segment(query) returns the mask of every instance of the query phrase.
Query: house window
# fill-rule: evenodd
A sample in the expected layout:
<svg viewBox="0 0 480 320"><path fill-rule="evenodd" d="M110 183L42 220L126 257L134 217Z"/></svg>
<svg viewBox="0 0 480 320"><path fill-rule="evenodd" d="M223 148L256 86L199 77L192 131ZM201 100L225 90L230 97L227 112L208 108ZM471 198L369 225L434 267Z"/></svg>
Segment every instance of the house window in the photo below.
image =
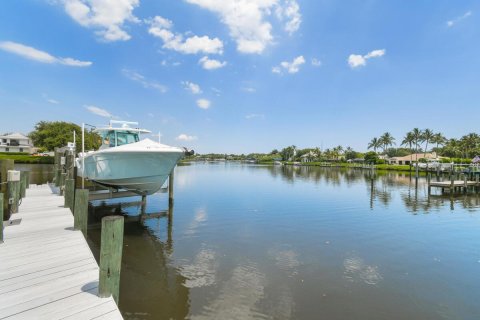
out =
<svg viewBox="0 0 480 320"><path fill-rule="evenodd" d="M7 152L9 152L9 148L8 147L4 150Z"/></svg>
<svg viewBox="0 0 480 320"><path fill-rule="evenodd" d="M23 148L19 148L19 152L23 152Z"/></svg>

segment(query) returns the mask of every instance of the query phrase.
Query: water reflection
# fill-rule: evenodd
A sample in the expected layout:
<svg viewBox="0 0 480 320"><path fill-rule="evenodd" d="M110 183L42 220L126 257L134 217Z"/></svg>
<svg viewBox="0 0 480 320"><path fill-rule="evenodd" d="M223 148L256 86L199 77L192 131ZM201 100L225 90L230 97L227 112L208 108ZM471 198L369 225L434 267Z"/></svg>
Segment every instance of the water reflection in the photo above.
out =
<svg viewBox="0 0 480 320"><path fill-rule="evenodd" d="M100 232L98 222L102 216L112 214L128 215L125 230L125 243L121 279L120 309L126 319L357 319L480 319L478 266L480 262L479 236L480 218L478 211L480 200L477 194L441 195L438 191L429 197L424 177L418 180L405 173L310 167L275 167L223 163L211 165L195 164L176 168L175 217L165 194L150 196L144 211L139 197L92 203L89 232L94 249L98 251Z"/></svg>
<svg viewBox="0 0 480 320"><path fill-rule="evenodd" d="M415 180L414 173L405 173L382 171L374 171L362 169L342 169L318 167L300 166L258 166L250 169L252 170L267 170L272 177L282 180L290 184L308 181L319 185L331 187L341 188L350 186L354 184L365 183L369 197L369 205L372 210L377 205L388 207L396 196L399 195L406 209L415 214L419 212L426 213L448 206L453 211L456 205L463 209L476 209L480 207L480 196L478 193L456 194L452 196L448 193L442 194L441 190L433 190L431 195L428 195L428 188L425 176ZM449 179L446 176L437 179Z"/></svg>
<svg viewBox="0 0 480 320"><path fill-rule="evenodd" d="M97 259L99 251L101 230L97 225L103 216L114 214L120 214L126 217L120 289L120 308L125 319L184 319L189 313L189 286L184 285L190 280L184 274L184 270L175 266L171 259L173 252L173 239L172 235L173 223L173 206L164 211L154 213L132 214L141 211L142 201L119 202L118 201L110 203L106 201L100 202L90 209L91 216L88 233L91 246Z"/></svg>

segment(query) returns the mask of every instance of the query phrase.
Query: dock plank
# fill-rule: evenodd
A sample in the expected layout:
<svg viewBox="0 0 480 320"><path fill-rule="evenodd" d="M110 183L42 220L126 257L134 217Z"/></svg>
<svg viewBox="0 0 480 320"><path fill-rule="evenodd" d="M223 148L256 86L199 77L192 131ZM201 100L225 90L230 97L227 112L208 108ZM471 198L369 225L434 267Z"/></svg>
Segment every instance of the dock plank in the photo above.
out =
<svg viewBox="0 0 480 320"><path fill-rule="evenodd" d="M73 230L73 216L68 208L63 208L64 198L53 193L49 186L31 186L18 211L10 219L21 219L20 225L7 225L4 231L4 243L0 247L0 319L114 319L122 319L121 313L112 297L106 298L98 298L98 281L99 273L98 266L89 247L81 232Z"/></svg>

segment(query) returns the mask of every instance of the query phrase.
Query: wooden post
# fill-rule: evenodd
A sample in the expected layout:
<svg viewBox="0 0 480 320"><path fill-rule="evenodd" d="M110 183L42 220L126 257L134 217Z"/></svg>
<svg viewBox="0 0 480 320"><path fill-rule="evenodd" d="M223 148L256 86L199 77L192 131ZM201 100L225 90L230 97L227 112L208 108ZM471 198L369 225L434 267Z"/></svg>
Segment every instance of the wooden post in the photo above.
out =
<svg viewBox="0 0 480 320"><path fill-rule="evenodd" d="M431 173L428 173L427 176L428 193L429 196L431 193Z"/></svg>
<svg viewBox="0 0 480 320"><path fill-rule="evenodd" d="M10 216L9 208L8 203L8 190L7 181L8 171L10 170L14 170L14 161L9 159L7 160L3 159L1 160L0 161L0 193L3 193L3 210L5 217L5 221L9 220Z"/></svg>
<svg viewBox="0 0 480 320"><path fill-rule="evenodd" d="M59 148L55 148L54 159L54 170L55 174L54 178L55 186L58 187L59 187L60 177L61 171L60 160L61 154L59 150Z"/></svg>
<svg viewBox="0 0 480 320"><path fill-rule="evenodd" d="M29 189L30 183L30 171L25 171L26 187L26 189Z"/></svg>
<svg viewBox="0 0 480 320"><path fill-rule="evenodd" d="M0 193L0 244L4 242L3 239L3 223L4 217L3 212L3 193Z"/></svg>
<svg viewBox="0 0 480 320"><path fill-rule="evenodd" d="M20 197L21 199L25 198L26 192L26 176L24 171L20 171Z"/></svg>
<svg viewBox="0 0 480 320"><path fill-rule="evenodd" d="M8 179L7 185L8 189L9 208L9 212L12 213L17 213L18 211L18 204L20 197L20 172L18 171L13 170L9 170L7 179Z"/></svg>
<svg viewBox="0 0 480 320"><path fill-rule="evenodd" d="M72 179L74 176L74 158L73 151L67 151L66 154L66 171L68 179Z"/></svg>
<svg viewBox="0 0 480 320"><path fill-rule="evenodd" d="M87 237L88 215L88 205L89 189L76 189L75 194L74 220L74 230L81 230L85 238Z"/></svg>
<svg viewBox="0 0 480 320"><path fill-rule="evenodd" d="M99 296L103 298L108 297L111 295L118 305L119 298L120 276L123 244L124 224L124 216L107 216L102 219L101 241L100 258L99 292Z"/></svg>
<svg viewBox="0 0 480 320"><path fill-rule="evenodd" d="M468 189L468 185L467 174L464 174L464 193L466 193Z"/></svg>
<svg viewBox="0 0 480 320"><path fill-rule="evenodd" d="M73 179L66 179L65 185L64 200L64 207L66 208L70 208L71 212L74 213L74 194L75 190L74 181Z"/></svg>
<svg viewBox="0 0 480 320"><path fill-rule="evenodd" d="M450 193L452 194L454 191L454 176L452 173L451 177L450 186Z"/></svg>
<svg viewBox="0 0 480 320"><path fill-rule="evenodd" d="M65 181L66 177L66 173L60 173L59 186L60 191L60 195L63 196L64 194Z"/></svg>
<svg viewBox="0 0 480 320"><path fill-rule="evenodd" d="M169 176L169 183L168 187L169 191L169 204L173 204L174 200L174 170L173 168Z"/></svg>
<svg viewBox="0 0 480 320"><path fill-rule="evenodd" d="M61 178L62 170L58 168L56 168L55 171L55 185L56 187L60 187L61 185Z"/></svg>

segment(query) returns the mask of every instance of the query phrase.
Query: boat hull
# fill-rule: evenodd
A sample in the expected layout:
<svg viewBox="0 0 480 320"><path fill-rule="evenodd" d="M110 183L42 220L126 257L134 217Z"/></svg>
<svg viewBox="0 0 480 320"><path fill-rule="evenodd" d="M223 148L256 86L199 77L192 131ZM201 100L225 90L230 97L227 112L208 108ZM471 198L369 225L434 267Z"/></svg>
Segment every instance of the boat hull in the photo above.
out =
<svg viewBox="0 0 480 320"><path fill-rule="evenodd" d="M161 188L179 160L183 157L184 153L180 151L155 151L143 152L139 151L133 152L114 152L110 149L104 152L99 151L86 155L83 160L79 159L80 168L79 175L83 175L85 178L106 186L118 189L123 189L131 191L141 195L149 195L155 193ZM81 171L81 164L83 161L85 168Z"/></svg>

